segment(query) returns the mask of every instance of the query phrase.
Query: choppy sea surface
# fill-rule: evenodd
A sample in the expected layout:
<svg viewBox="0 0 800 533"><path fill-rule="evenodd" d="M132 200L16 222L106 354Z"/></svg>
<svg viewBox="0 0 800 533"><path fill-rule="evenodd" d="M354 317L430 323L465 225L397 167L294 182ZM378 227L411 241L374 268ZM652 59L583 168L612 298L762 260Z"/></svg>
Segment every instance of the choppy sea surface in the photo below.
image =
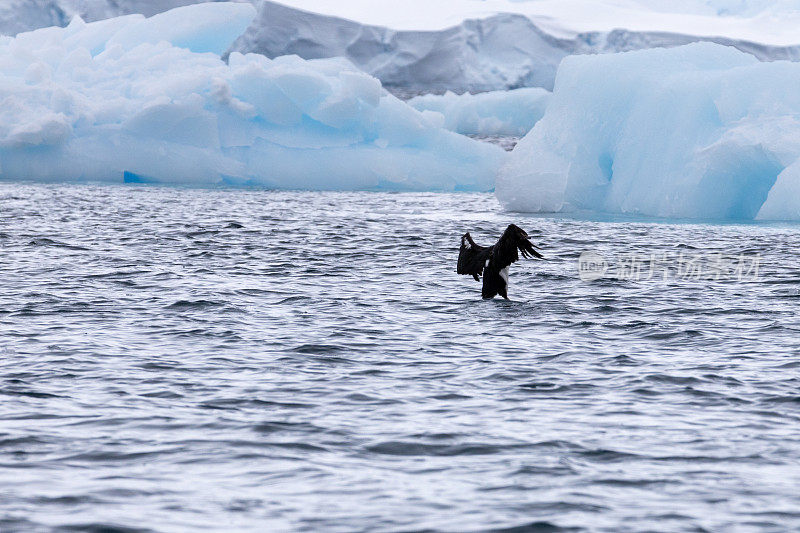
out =
<svg viewBox="0 0 800 533"><path fill-rule="evenodd" d="M531 532L572 531L788 531L800 529L800 229L797 225L680 223L535 216L504 212L491 194L301 193L75 185L4 185L0 193L0 532L364 531ZM481 301L479 284L454 272L460 234L469 230L478 242L491 243L510 221L526 228L549 260L520 262L511 268L510 300ZM615 267L591 282L580 279L577 258L589 250ZM663 272L641 274L625 258L661 256ZM731 259L713 275L677 267L698 259L709 267L723 256ZM735 258L758 258L742 276Z"/></svg>

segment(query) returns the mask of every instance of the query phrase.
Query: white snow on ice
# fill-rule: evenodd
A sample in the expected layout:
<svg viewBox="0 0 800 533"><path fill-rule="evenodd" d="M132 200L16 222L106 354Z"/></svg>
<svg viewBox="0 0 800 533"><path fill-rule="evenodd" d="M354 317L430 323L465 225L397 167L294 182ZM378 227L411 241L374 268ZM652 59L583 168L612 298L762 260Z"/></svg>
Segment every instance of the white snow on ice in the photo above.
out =
<svg viewBox="0 0 800 533"><path fill-rule="evenodd" d="M718 36L776 45L800 44L797 32L800 21L800 3L796 0L753 0L679 0L672 2L656 0L407 0L400 2L391 0L279 0L284 5L317 13L345 18L366 24L384 26L397 30L417 30L434 31L457 25L468 19L484 18L499 13L515 13L525 15L552 35L570 38L581 32L606 31L622 28L632 31L670 32L706 36Z"/></svg>
<svg viewBox="0 0 800 533"><path fill-rule="evenodd" d="M555 91L545 115L515 149L495 182L497 198L510 210L549 212L582 210L673 217L720 219L800 219L800 80L800 64L780 61L765 63L731 48L705 42L676 48L647 50L609 55L567 57L563 62L556 80Z"/></svg>
<svg viewBox="0 0 800 533"><path fill-rule="evenodd" d="M207 3L178 8L146 19L136 14L88 24L76 17L66 28L52 27L0 39L0 179L130 181L208 185L223 183L302 189L489 190L506 154L498 147L475 141L440 128L442 115L419 112L384 91L379 81L340 59L306 61L292 55L271 60L261 55L232 53L227 65L219 56L257 15L252 5L240 3Z"/></svg>

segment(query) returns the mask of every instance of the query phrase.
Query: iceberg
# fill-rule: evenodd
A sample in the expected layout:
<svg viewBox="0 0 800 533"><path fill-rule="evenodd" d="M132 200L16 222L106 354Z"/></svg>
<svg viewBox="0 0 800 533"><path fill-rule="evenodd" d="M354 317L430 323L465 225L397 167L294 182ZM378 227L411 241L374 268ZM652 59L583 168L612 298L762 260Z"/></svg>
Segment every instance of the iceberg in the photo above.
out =
<svg viewBox="0 0 800 533"><path fill-rule="evenodd" d="M231 53L226 64L219 56L251 23L257 12L251 4L219 2L181 7L152 16L129 15L88 24L76 17L66 28L50 27L0 40L0 179L57 181L78 180L200 185L230 184L296 189L489 190L506 155L503 149L441 129L441 115L415 110L385 91L378 80L343 59L304 60L294 55L269 59L260 55Z"/></svg>
<svg viewBox="0 0 800 533"><path fill-rule="evenodd" d="M680 47L595 56L575 56L565 59L559 71L552 98L544 116L527 136L521 140L498 175L495 195L508 210L533 212L590 211L637 214L664 217L749 220L755 219L800 220L800 77L800 64L780 61L764 63L734 49L704 42Z"/></svg>
<svg viewBox="0 0 800 533"><path fill-rule="evenodd" d="M474 94L465 93L460 96L449 91L443 95L428 94L412 98L407 103L419 111L431 111L441 113L444 117L444 128L463 134L520 136L525 135L543 115L550 97L551 93L543 88L523 88L509 91L496 91Z"/></svg>

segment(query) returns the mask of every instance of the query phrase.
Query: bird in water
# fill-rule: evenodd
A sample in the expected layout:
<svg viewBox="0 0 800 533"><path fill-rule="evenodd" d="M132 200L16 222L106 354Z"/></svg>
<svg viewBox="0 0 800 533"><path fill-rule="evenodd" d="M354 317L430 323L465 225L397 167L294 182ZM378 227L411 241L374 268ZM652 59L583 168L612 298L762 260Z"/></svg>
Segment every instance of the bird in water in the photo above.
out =
<svg viewBox="0 0 800 533"><path fill-rule="evenodd" d="M480 276L483 275L482 297L489 300L498 294L507 300L508 274L508 266L519 259L518 251L526 258L532 258L543 259L543 257L535 248L526 232L514 224L510 224L495 245L486 247L476 244L469 233L464 234L461 239L461 244L457 267L457 274L472 275L476 281L480 281Z"/></svg>

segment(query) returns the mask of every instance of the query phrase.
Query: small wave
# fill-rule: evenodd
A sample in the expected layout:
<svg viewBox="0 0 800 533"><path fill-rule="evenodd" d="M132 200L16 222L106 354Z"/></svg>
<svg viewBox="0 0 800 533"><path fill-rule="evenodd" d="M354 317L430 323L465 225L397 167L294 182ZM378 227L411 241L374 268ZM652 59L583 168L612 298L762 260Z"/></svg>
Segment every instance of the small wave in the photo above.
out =
<svg viewBox="0 0 800 533"><path fill-rule="evenodd" d="M551 533L574 532L583 531L583 529L578 527L562 527L548 521L535 521L513 526L478 530L481 533Z"/></svg>
<svg viewBox="0 0 800 533"><path fill-rule="evenodd" d="M467 395L455 393L448 393L444 394L436 395L430 397L437 400L465 400L473 398Z"/></svg>
<svg viewBox="0 0 800 533"><path fill-rule="evenodd" d="M91 523L64 525L54 528L53 532L74 533L156 533L155 530L121 525L110 523L99 523Z"/></svg>
<svg viewBox="0 0 800 533"><path fill-rule="evenodd" d="M4 390L0 390L0 394L10 396L23 396L27 397L44 399L49 398L60 398L61 396L55 394L43 392L34 391L26 390L10 390L6 389Z"/></svg>
<svg viewBox="0 0 800 533"><path fill-rule="evenodd" d="M181 310L203 309L219 307L226 305L224 302L220 302L211 300L198 299L200 300L179 300L167 306L166 309Z"/></svg>
<svg viewBox="0 0 800 533"><path fill-rule="evenodd" d="M626 461L643 457L641 455L629 452L624 452L608 449L599 448L599 449L584 450L575 453L585 458L598 462L608 462L613 463Z"/></svg>
<svg viewBox="0 0 800 533"><path fill-rule="evenodd" d="M649 374L644 377L645 380L660 383L667 383L683 385L704 383L702 380L693 376L676 376L665 374Z"/></svg>
<svg viewBox="0 0 800 533"><path fill-rule="evenodd" d="M289 433L301 432L305 433L314 434L328 433L329 431L322 427L306 422L298 422L298 423L278 421L273 421L269 422L262 422L251 427L253 431L264 434Z"/></svg>
<svg viewBox="0 0 800 533"><path fill-rule="evenodd" d="M185 237L193 239L198 237L211 236L218 235L221 231L217 229L205 229L199 230L191 231L183 233Z"/></svg>
<svg viewBox="0 0 800 533"><path fill-rule="evenodd" d="M83 275L84 279L108 279L123 278L132 276L145 275L151 273L146 270L114 270L109 272L94 273Z"/></svg>
<svg viewBox="0 0 800 533"><path fill-rule="evenodd" d="M645 333L641 335L644 338L655 340L669 340L679 338L695 338L704 336L704 333L698 330L692 329L688 329L684 330L667 332L661 332Z"/></svg>
<svg viewBox="0 0 800 533"><path fill-rule="evenodd" d="M510 475L514 476L518 475L523 476L533 475L538 476L553 476L568 475L578 473L575 469L565 464L558 464L560 465L550 466L528 465L519 468Z"/></svg>
<svg viewBox="0 0 800 533"><path fill-rule="evenodd" d="M263 400L251 399L220 399L206 401L199 404L200 407L206 409L233 410L238 410L244 408L267 408L276 407L294 409L314 408L312 404L296 402L287 402Z"/></svg>
<svg viewBox="0 0 800 533"><path fill-rule="evenodd" d="M763 399L762 402L768 403L789 404L796 404L800 405L800 395L773 395Z"/></svg>
<svg viewBox="0 0 800 533"><path fill-rule="evenodd" d="M629 356L625 355L620 355L609 359L608 362L613 365L618 366L638 366L643 364Z"/></svg>
<svg viewBox="0 0 800 533"><path fill-rule="evenodd" d="M561 393L583 392L596 389L596 385L585 383L558 384L547 382L532 382L519 385L518 388L530 393L550 393L554 394Z"/></svg>
<svg viewBox="0 0 800 533"><path fill-rule="evenodd" d="M680 480L668 479L633 479L611 478L605 479L596 479L591 481L592 484L596 484L615 487L632 488L642 488L654 486L660 486L670 484L680 484Z"/></svg>
<svg viewBox="0 0 800 533"><path fill-rule="evenodd" d="M306 354L317 354L338 353L346 350L345 347L331 344L304 344L298 346L293 349L294 352Z"/></svg>
<svg viewBox="0 0 800 533"><path fill-rule="evenodd" d="M519 444L497 445L482 443L442 444L434 444L404 441L388 441L366 447L367 451L384 455L407 456L454 456L487 455L499 454L511 450L531 447L527 444Z"/></svg>
<svg viewBox="0 0 800 533"><path fill-rule="evenodd" d="M51 247L64 248L79 251L88 251L89 249L81 246L73 245L48 238L35 238L28 243L32 246Z"/></svg>
<svg viewBox="0 0 800 533"><path fill-rule="evenodd" d="M38 437L30 436L24 437L14 437L10 438L0 439L0 448L11 447L25 446L25 447L33 445L42 444L47 444L49 441L43 439Z"/></svg>
<svg viewBox="0 0 800 533"><path fill-rule="evenodd" d="M277 305L289 303L293 303L312 300L312 298L305 296L292 296L283 299L275 303L279 304Z"/></svg>
<svg viewBox="0 0 800 533"><path fill-rule="evenodd" d="M94 505L106 503L105 500L89 495L65 495L61 496L55 496L51 497L47 496L41 496L34 499L34 502L38 505L74 506L83 505Z"/></svg>
<svg viewBox="0 0 800 533"><path fill-rule="evenodd" d="M178 453L184 450L179 447L159 450L139 452L119 452L107 451L85 452L57 459L59 463L81 462L96 463L94 462L106 463L113 462L111 463L137 461L144 459L154 458L161 455Z"/></svg>

